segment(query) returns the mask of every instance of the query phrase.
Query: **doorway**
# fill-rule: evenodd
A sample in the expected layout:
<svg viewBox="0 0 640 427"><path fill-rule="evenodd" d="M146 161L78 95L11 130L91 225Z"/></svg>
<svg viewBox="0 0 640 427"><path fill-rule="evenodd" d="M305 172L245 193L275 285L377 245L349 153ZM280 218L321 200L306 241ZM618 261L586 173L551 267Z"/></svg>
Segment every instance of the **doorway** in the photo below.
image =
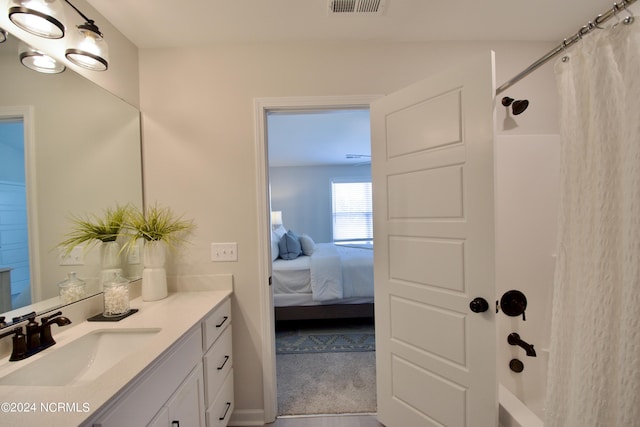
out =
<svg viewBox="0 0 640 427"><path fill-rule="evenodd" d="M274 252L279 250L272 240L272 231L281 226L284 231L293 230L312 239L314 243L334 243L333 226L336 214L332 206L331 182L342 181L347 174L357 181L370 178L370 146L368 112L369 102L377 97L311 97L307 98L284 98L255 100L258 135L258 169L263 180L258 190L260 207L265 216L261 221L264 227L260 234L263 248L271 248L263 253L261 271L266 284L273 278L273 259ZM354 320L347 325L341 320L324 320L319 322L314 313L304 321L295 316L277 324L274 312L274 285L265 287L263 295L265 312L265 336L269 337L263 349L265 356L265 397L266 419L274 419L278 414L276 374L276 326L285 335L297 334L298 342L305 341L310 334L314 336L310 339L335 341L337 334L328 335L335 328L361 328L366 321L362 319ZM312 132L314 137L305 137L291 130L284 134L317 141L321 133L341 126L330 119L366 113L367 142L365 147L348 149L346 142L320 145L320 150L313 150L300 143L287 149L277 143L279 122L286 122L290 119L300 119L302 124L298 129L309 130L315 125L307 120L317 120L321 127ZM340 147L339 153L332 154L340 159L341 165L312 165L309 159L306 164L295 164L291 159L296 156L309 156L310 152L315 151L326 157L335 151L330 146ZM305 181L321 180L325 186L324 195L303 185ZM291 199L292 187L296 187L296 192L307 200ZM319 203L324 200L322 207L310 206L309 199ZM351 244L365 243L363 239L354 238ZM295 184L284 188L280 185L283 181ZM369 319L372 332L374 323ZM371 352L373 364L376 356ZM375 391L375 372L373 378ZM272 217L277 220L272 224Z"/></svg>
<svg viewBox="0 0 640 427"><path fill-rule="evenodd" d="M11 115L0 117L0 240L0 273L4 279L0 281L0 312L10 311L31 303L28 219L27 200L27 180L25 140L25 125L23 116Z"/></svg>

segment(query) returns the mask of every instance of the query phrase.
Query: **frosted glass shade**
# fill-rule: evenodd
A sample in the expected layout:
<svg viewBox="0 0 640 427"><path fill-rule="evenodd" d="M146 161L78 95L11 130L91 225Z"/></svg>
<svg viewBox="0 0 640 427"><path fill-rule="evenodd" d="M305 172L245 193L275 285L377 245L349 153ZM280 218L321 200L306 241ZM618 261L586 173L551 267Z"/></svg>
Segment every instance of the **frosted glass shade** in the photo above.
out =
<svg viewBox="0 0 640 427"><path fill-rule="evenodd" d="M19 49L19 57L22 64L32 70L43 73L52 74L56 74L65 71L66 67L62 64L51 57L31 47L24 44L20 44Z"/></svg>
<svg viewBox="0 0 640 427"><path fill-rule="evenodd" d="M65 55L68 60L77 65L84 68L95 71L105 71L108 67L108 45L92 22L78 27L81 37L76 47L66 49Z"/></svg>
<svg viewBox="0 0 640 427"><path fill-rule="evenodd" d="M30 33L44 38L53 39L58 39L64 37L65 29L62 22L64 19L64 8L61 0L13 0L9 1L8 16L13 23L20 28Z"/></svg>

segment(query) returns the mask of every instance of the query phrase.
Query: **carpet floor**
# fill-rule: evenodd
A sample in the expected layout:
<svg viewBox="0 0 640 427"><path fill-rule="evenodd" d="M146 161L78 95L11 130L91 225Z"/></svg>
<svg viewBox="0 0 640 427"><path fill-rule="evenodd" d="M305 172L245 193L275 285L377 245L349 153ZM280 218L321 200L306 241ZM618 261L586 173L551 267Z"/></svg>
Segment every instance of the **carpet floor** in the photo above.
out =
<svg viewBox="0 0 640 427"><path fill-rule="evenodd" d="M373 323L357 321L346 324L323 323L319 324L298 323L293 326L281 328L276 332L276 355L278 392L278 415L285 415L372 413L376 411L375 347Z"/></svg>

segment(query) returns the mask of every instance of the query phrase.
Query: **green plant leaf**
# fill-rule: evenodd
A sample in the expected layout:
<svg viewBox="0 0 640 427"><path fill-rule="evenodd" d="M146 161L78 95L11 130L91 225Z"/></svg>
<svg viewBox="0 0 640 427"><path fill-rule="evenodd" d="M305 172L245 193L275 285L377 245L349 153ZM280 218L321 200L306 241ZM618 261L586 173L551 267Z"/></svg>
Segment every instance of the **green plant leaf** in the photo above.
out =
<svg viewBox="0 0 640 427"><path fill-rule="evenodd" d="M74 247L79 245L86 244L92 246L100 242L104 242L115 241L121 233L122 227L132 208L128 205L122 206L118 205L114 208L108 208L104 211L102 216L91 214L83 216L71 216L72 230L64 236L68 237L57 245L64 250L65 256L69 254Z"/></svg>

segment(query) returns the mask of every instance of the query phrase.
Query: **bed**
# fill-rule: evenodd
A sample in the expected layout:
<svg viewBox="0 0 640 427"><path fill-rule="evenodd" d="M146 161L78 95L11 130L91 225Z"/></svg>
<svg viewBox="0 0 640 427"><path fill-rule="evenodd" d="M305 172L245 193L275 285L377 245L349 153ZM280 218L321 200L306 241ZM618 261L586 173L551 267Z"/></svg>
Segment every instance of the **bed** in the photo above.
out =
<svg viewBox="0 0 640 427"><path fill-rule="evenodd" d="M331 318L373 317L374 288L373 283L373 247L369 245L336 245L332 243L314 243L311 240L312 248L307 245L306 250L299 255L290 259L277 258L273 260L272 273L272 282L274 298L275 316L276 320L326 319Z"/></svg>

